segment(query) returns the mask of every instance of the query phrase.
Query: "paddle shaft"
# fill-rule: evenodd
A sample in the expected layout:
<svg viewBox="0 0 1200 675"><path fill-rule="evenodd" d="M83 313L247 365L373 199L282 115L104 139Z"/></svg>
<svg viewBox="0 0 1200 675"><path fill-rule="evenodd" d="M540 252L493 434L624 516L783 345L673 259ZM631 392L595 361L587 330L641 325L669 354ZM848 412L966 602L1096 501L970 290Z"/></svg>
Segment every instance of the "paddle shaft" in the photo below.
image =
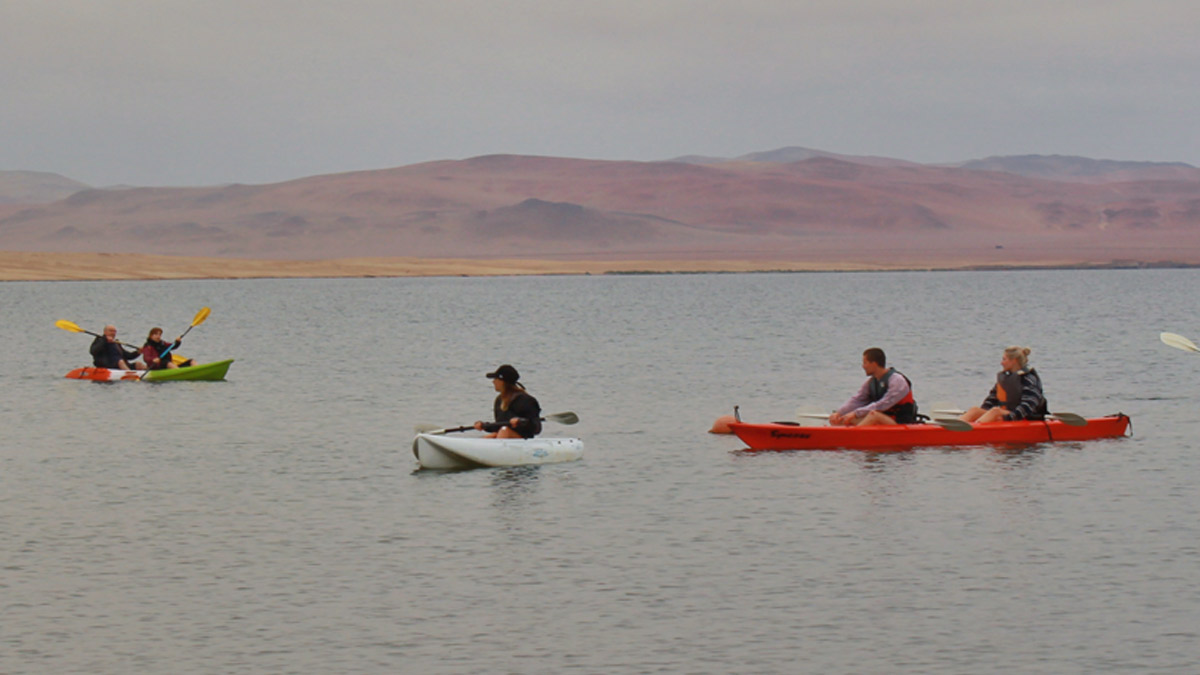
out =
<svg viewBox="0 0 1200 675"><path fill-rule="evenodd" d="M540 421L550 421L568 425L578 423L578 416L572 412L563 412L559 413L550 414L540 418ZM467 431L475 428L473 424L450 428L436 429L419 432L423 433L439 435L447 433Z"/></svg>
<svg viewBox="0 0 1200 675"><path fill-rule="evenodd" d="M971 424L958 420L948 420L930 419L928 423L934 424L950 431L968 431L972 429ZM826 414L810 413L797 413L798 417L817 419L829 419L830 415Z"/></svg>
<svg viewBox="0 0 1200 675"><path fill-rule="evenodd" d="M1075 413L1067 412L1047 413L1046 418L1057 420L1065 424L1072 426L1087 426L1087 419L1082 416ZM941 409L933 411L936 413L955 415L962 415L966 411L950 409Z"/></svg>
<svg viewBox="0 0 1200 675"><path fill-rule="evenodd" d="M178 344L190 331L194 327L204 322L207 318L211 311L209 307L203 307L195 316L191 324L177 340L172 343L160 356L160 359L164 358L170 354L176 344Z"/></svg>

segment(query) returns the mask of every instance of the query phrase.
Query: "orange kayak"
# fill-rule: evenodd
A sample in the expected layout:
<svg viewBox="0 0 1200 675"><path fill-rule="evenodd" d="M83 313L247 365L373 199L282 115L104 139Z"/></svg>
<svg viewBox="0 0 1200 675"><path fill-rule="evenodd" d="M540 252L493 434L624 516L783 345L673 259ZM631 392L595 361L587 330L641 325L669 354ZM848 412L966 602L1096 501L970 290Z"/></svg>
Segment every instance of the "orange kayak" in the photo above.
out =
<svg viewBox="0 0 1200 675"><path fill-rule="evenodd" d="M1121 412L1114 415L1098 418L1089 418L1085 426L1072 426L1057 420L1000 422L976 425L969 431L953 431L934 424L917 424L857 427L803 426L793 423L759 423L731 422L728 427L753 451L776 450L856 449L883 450L907 449L915 447L1008 444L1032 444L1062 441L1082 441L1125 436L1130 426L1130 418Z"/></svg>

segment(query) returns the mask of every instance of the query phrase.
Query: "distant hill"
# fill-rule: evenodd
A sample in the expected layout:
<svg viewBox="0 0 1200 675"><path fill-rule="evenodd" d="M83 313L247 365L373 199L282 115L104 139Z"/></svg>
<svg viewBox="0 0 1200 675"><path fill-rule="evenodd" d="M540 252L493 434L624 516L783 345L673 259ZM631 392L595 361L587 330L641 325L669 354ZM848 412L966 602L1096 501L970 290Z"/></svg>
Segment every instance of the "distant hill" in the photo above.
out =
<svg viewBox="0 0 1200 675"><path fill-rule="evenodd" d="M59 200L81 190L89 189L90 186L54 173L27 171L0 171L0 204L32 204L47 203Z"/></svg>
<svg viewBox="0 0 1200 675"><path fill-rule="evenodd" d="M750 153L732 159L698 155L690 155L674 158L668 161L707 165L732 162L793 163L818 158L832 159L874 166L890 166L915 165L915 163L903 160L883 157L845 155L796 146L790 146L774 150Z"/></svg>
<svg viewBox="0 0 1200 675"><path fill-rule="evenodd" d="M1056 155L1022 155L1018 156L1001 156L963 162L957 166L971 170L1000 171L1028 177L1056 180L1069 180L1095 182L1099 181L1200 179L1200 169L1182 162L1145 162L1092 159L1083 157Z"/></svg>
<svg viewBox="0 0 1200 675"><path fill-rule="evenodd" d="M859 158L793 147L709 163L606 161L512 155L496 155L305 178L276 184L82 190L52 203L0 206L0 251L96 252L307 260L369 256L437 258L580 260L781 260L896 265L931 261L984 264L1200 263L1200 171L1185 165L1129 163L1078 180L1061 177L1081 173L1085 164L1066 157L1041 163L1052 178L1018 174L1021 164L990 158L985 170L963 166L933 166L883 158Z"/></svg>

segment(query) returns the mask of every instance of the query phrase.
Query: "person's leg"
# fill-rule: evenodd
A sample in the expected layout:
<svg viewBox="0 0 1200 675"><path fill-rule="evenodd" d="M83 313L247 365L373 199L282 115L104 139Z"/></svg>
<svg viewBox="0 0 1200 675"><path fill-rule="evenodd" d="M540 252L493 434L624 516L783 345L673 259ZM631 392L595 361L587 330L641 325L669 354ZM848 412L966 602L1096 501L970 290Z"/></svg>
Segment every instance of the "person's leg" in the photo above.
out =
<svg viewBox="0 0 1200 675"><path fill-rule="evenodd" d="M893 425L897 424L895 419L888 415L878 411L871 411L857 422L858 426L879 425Z"/></svg>
<svg viewBox="0 0 1200 675"><path fill-rule="evenodd" d="M996 407L987 411L978 419L977 423L983 424L995 422L1003 421L1003 417L1007 411L1004 407Z"/></svg>
<svg viewBox="0 0 1200 675"><path fill-rule="evenodd" d="M977 406L971 408L958 418L961 420L968 422L975 422L987 412L982 408Z"/></svg>

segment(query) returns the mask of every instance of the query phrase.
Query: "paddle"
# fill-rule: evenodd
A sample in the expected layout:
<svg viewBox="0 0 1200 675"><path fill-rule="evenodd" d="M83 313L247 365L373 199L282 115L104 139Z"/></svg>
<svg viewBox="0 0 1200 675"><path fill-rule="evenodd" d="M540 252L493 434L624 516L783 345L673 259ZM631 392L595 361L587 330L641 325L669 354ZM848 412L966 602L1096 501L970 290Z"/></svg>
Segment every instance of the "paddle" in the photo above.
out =
<svg viewBox="0 0 1200 675"><path fill-rule="evenodd" d="M1200 348L1193 342L1184 336L1168 332L1161 332L1160 337L1161 341L1169 346L1185 351L1194 352L1200 352Z"/></svg>
<svg viewBox="0 0 1200 675"><path fill-rule="evenodd" d="M191 324L177 340L170 345L160 356L160 359L166 357L173 349L176 344L193 328L204 322L208 317L211 312L210 307L203 307L194 317Z"/></svg>
<svg viewBox="0 0 1200 675"><path fill-rule="evenodd" d="M971 424L960 420L952 419L929 419L928 423L937 425L950 431L969 431L974 428ZM798 417L814 419L829 419L830 415L826 414L796 412Z"/></svg>
<svg viewBox="0 0 1200 675"><path fill-rule="evenodd" d="M474 429L474 424L451 428L440 428L434 425L428 424L417 424L415 428L416 433L422 433L436 435L441 435L446 433L466 431ZM573 412L562 412L547 415L540 420L560 423L566 425L571 425L576 424L579 420L578 416Z"/></svg>
<svg viewBox="0 0 1200 675"><path fill-rule="evenodd" d="M98 334L81 328L73 322L66 320L59 320L55 322L56 327L70 332L83 333L97 337L105 337L101 334ZM138 349L129 343L125 343L119 340L114 340L117 344L134 349Z"/></svg>
<svg viewBox="0 0 1200 675"><path fill-rule="evenodd" d="M97 337L102 337L104 336L81 328L73 322L66 320L59 320L54 323L59 328L70 332L85 333ZM119 344L127 344L120 341L115 341Z"/></svg>
<svg viewBox="0 0 1200 675"><path fill-rule="evenodd" d="M211 312L210 307L202 307L194 317L191 324L177 340L171 343L159 356L160 360L167 358L175 347L190 330L204 322L208 317ZM150 373L149 364L147 362L147 370L141 375L139 379L144 379ZM175 362L174 357L171 362Z"/></svg>
<svg viewBox="0 0 1200 675"><path fill-rule="evenodd" d="M102 337L102 335L83 329L73 322L66 320L59 320L54 323L58 328L72 332L83 333L98 337ZM186 361L188 359L177 354L172 354L171 357L176 364ZM117 340L116 343L125 346L136 349L134 345Z"/></svg>
<svg viewBox="0 0 1200 675"><path fill-rule="evenodd" d="M1047 413L1046 417L1050 419L1054 419L1070 426L1085 426L1088 424L1087 419L1080 415L1068 412ZM962 415L966 411L949 409L933 410L938 414Z"/></svg>

